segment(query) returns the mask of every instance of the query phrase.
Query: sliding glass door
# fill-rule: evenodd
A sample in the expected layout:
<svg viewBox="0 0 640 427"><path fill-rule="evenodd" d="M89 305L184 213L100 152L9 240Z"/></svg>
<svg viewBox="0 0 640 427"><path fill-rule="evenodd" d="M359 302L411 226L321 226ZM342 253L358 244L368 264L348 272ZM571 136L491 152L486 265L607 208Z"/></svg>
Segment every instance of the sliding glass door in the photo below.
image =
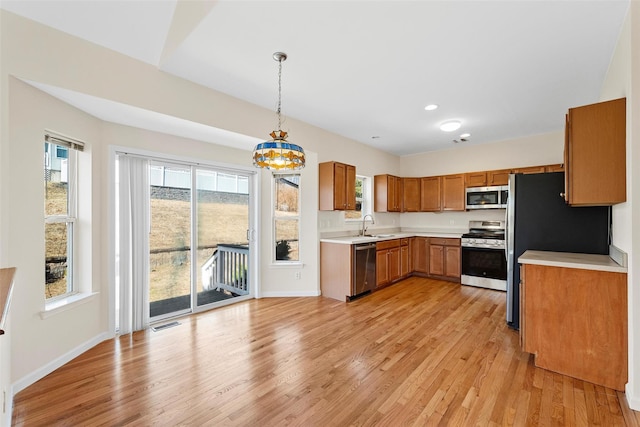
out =
<svg viewBox="0 0 640 427"><path fill-rule="evenodd" d="M195 170L196 177L195 218L196 226L195 245L197 249L197 260L194 270L196 290L195 306L199 307L234 298L249 295L249 244L248 240L249 220L249 177L201 168Z"/></svg>
<svg viewBox="0 0 640 427"><path fill-rule="evenodd" d="M179 165L155 161L150 164L149 307L151 321L191 312L226 303L251 294L249 278L249 250L248 231L250 227L250 213L249 174L245 174L192 165Z"/></svg>

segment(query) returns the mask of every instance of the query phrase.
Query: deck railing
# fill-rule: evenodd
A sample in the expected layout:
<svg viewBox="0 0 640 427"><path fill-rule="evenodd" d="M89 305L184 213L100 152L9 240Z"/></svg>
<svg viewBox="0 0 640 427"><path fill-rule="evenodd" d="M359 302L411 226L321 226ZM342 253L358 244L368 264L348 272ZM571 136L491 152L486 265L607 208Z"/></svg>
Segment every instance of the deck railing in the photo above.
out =
<svg viewBox="0 0 640 427"><path fill-rule="evenodd" d="M201 266L203 290L225 290L233 293L237 295L249 295L248 264L249 247L244 245L220 244L209 259Z"/></svg>

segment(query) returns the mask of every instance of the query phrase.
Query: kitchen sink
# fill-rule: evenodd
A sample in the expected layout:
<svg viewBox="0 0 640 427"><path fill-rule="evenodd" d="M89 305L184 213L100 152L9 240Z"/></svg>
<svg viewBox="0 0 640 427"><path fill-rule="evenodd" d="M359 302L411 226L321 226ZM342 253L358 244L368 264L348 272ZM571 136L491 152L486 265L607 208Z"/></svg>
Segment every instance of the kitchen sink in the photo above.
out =
<svg viewBox="0 0 640 427"><path fill-rule="evenodd" d="M376 235L371 236L373 237L380 238L384 238L393 237L396 235L394 234L380 234Z"/></svg>

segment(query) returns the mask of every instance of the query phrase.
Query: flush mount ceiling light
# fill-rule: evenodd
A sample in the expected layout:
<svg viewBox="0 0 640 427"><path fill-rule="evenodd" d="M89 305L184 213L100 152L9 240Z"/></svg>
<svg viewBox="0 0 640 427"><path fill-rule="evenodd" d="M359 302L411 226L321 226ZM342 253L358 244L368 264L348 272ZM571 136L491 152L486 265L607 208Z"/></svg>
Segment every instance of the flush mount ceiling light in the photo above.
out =
<svg viewBox="0 0 640 427"><path fill-rule="evenodd" d="M441 124L440 127L441 130L447 132L451 132L456 130L460 128L461 124L461 122L457 120L450 120L452 121L447 121Z"/></svg>
<svg viewBox="0 0 640 427"><path fill-rule="evenodd" d="M462 139L470 137L472 135L469 133L464 133L460 135L460 138L464 138Z"/></svg>
<svg viewBox="0 0 640 427"><path fill-rule="evenodd" d="M286 139L288 135L285 131L281 130L281 84L282 62L287 59L286 53L280 52L273 53L273 59L279 62L278 81L278 102L277 107L278 125L278 129L270 133L272 140L257 144L253 152L253 165L257 167L273 170L295 170L304 168L305 164L305 154L303 148L295 144L289 143Z"/></svg>
<svg viewBox="0 0 640 427"><path fill-rule="evenodd" d="M436 104L430 104L424 107L426 111L431 111L436 110L439 106Z"/></svg>

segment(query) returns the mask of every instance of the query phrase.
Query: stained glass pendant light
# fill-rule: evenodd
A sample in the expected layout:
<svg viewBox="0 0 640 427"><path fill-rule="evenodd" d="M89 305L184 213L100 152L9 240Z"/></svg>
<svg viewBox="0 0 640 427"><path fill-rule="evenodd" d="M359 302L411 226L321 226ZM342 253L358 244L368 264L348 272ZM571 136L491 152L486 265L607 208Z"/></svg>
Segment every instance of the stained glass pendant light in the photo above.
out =
<svg viewBox="0 0 640 427"><path fill-rule="evenodd" d="M287 132L281 130L281 84L282 62L287 59L286 53L280 52L275 52L272 57L279 63L278 82L278 102L277 106L278 124L278 130L275 130L270 133L272 140L260 143L255 146L253 153L253 163L256 167L274 170L295 170L304 168L305 164L305 154L303 148L298 145L287 142Z"/></svg>

